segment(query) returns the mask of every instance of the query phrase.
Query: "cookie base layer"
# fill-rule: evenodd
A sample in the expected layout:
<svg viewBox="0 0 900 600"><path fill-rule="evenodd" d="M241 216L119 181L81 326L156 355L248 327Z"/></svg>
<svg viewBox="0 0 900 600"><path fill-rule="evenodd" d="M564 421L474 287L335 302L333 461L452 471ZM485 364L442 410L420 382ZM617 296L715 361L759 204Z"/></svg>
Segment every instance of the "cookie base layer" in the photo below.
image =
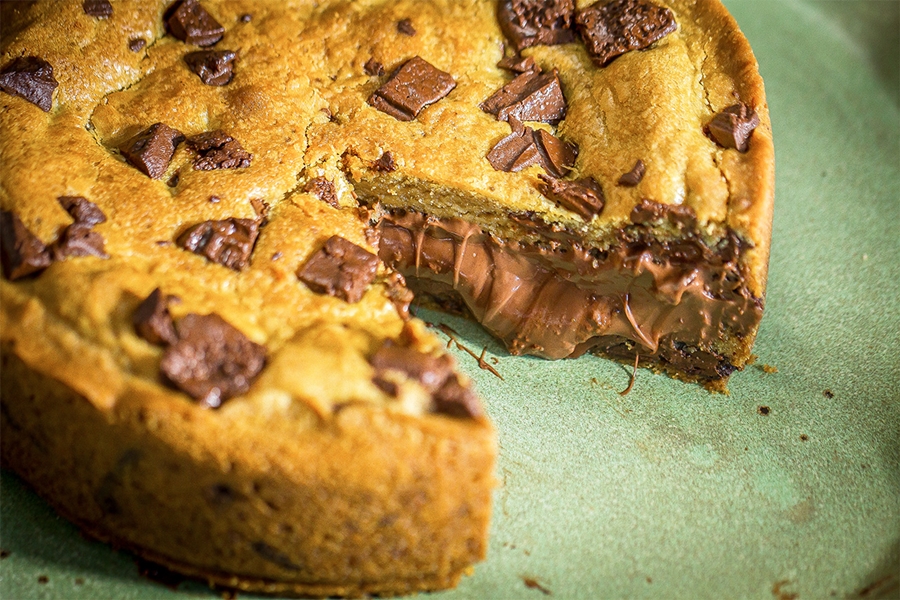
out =
<svg viewBox="0 0 900 600"><path fill-rule="evenodd" d="M76 392L27 365L4 347L2 355L2 460L63 514L91 535L184 574L219 586L250 592L305 596L398 594L452 587L469 566L485 557L495 450L492 429L485 421L415 420L362 406L348 406L324 429L290 440L264 430L235 442L227 455L201 441L229 434L210 430L211 422L186 406L180 409L168 402L135 402L123 397L110 409L99 408ZM333 458L327 463L315 459L324 451Z"/></svg>

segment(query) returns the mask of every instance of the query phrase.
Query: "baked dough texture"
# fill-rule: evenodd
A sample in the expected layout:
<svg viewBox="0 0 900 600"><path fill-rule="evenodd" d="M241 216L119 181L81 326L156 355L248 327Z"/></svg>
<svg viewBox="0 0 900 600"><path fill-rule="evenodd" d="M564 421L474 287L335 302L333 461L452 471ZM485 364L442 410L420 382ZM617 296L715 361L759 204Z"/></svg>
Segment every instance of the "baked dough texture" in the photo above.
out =
<svg viewBox="0 0 900 600"><path fill-rule="evenodd" d="M646 49L630 51L599 68L580 42L522 49L545 74L557 69L567 113L559 122L526 124L579 147L569 180L591 177L603 188L604 207L589 219L542 193L540 163L512 173L496 169L485 157L517 126L479 108L513 77L497 63L514 53L498 22L498 3L481 0L184 1L194 16L173 24L173 3L147 0L112 1L110 12L75 1L2 4L2 70L21 57L36 57L53 67L49 110L19 93L0 93L0 205L47 249L34 273L0 279L0 348L2 352L2 459L60 511L89 533L175 570L236 590L320 596L406 593L454 586L464 571L485 557L497 447L493 427L437 338L409 313L404 279L441 266L424 256L425 238L456 244L455 267L430 284L466 279L464 244L533 250L547 241L612 255L644 202L690 208L693 238L715 255L729 238L739 240L732 259L744 296L763 307L773 200L773 149L763 86L748 44L718 0L658 0L673 13L678 27ZM150 340L135 324L135 314L157 288L180 337L196 315L216 315L264 353L264 366L223 397L178 386L180 374L160 372L176 338ZM452 79L408 121L384 111L372 99L396 71L416 56ZM722 147L706 131L714 116L740 102L759 118L746 152ZM724 332L707 350L738 368L747 360L759 317L737 336ZM385 251L386 236L418 218L440 226L421 229L409 260ZM681 235L673 220L645 223L642 233L667 243ZM171 158L145 148L151 126L160 122L175 133L151 143L172 146ZM641 308L633 306L637 332L625 334L628 361L651 333L641 329ZM106 219L90 219L65 198L86 198ZM641 159L647 171L636 185L616 184ZM553 356L544 346L505 339L512 350ZM705 378L671 368L676 376L721 386L730 372ZM501 308L472 304L465 308L483 321ZM572 269L534 251L534 264ZM568 328L565 314L546 327ZM424 278L423 292L443 298ZM604 305L613 320L624 308ZM214 19L220 34L196 10ZM3 236L16 229L7 219Z"/></svg>

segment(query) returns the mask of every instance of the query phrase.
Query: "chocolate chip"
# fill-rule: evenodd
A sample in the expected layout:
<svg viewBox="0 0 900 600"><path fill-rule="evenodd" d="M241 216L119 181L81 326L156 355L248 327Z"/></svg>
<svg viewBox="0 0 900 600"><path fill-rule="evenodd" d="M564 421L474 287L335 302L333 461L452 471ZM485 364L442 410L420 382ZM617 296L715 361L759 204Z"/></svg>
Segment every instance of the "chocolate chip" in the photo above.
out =
<svg viewBox="0 0 900 600"><path fill-rule="evenodd" d="M103 237L98 233L92 230L91 226L76 222L66 227L50 249L53 259L59 261L69 257L80 257L93 256L106 259L110 257L105 250L105 243Z"/></svg>
<svg viewBox="0 0 900 600"><path fill-rule="evenodd" d="M163 123L155 123L122 146L120 151L127 161L143 173L154 179L159 179L166 171L178 145L184 140L184 136L178 131Z"/></svg>
<svg viewBox="0 0 900 600"><path fill-rule="evenodd" d="M373 93L367 103L401 121L410 121L417 117L425 107L445 97L456 87L456 82L451 75L438 69L420 57L416 56L397 69L385 83Z"/></svg>
<svg viewBox="0 0 900 600"><path fill-rule="evenodd" d="M246 392L266 364L266 352L264 347L251 341L241 332L215 314L206 315L188 314L177 323L178 340L166 350L160 365L161 372L167 380L205 406L211 408L218 408L227 399Z"/></svg>
<svg viewBox="0 0 900 600"><path fill-rule="evenodd" d="M537 121L555 124L565 118L567 107L558 76L558 72L555 68L551 73L542 73L538 70L521 74L505 85L484 101L480 106L482 110L496 116L498 120L506 121L511 114L521 121Z"/></svg>
<svg viewBox="0 0 900 600"><path fill-rule="evenodd" d="M385 151L378 159L372 163L372 170L378 172L393 172L397 168L393 157L391 151Z"/></svg>
<svg viewBox="0 0 900 600"><path fill-rule="evenodd" d="M202 50L185 54L184 59L191 71L198 75L204 84L215 86L224 86L232 81L234 74L234 62L237 56L235 52L228 50Z"/></svg>
<svg viewBox="0 0 900 600"><path fill-rule="evenodd" d="M177 187L180 180L180 172L176 171L169 179L166 183L168 187L173 187L171 188Z"/></svg>
<svg viewBox="0 0 900 600"><path fill-rule="evenodd" d="M607 3L598 2L577 12L575 18L575 24L594 63L602 68L626 52L645 49L676 29L675 17L671 10L640 0L615 0Z"/></svg>
<svg viewBox="0 0 900 600"><path fill-rule="evenodd" d="M644 198L631 212L630 218L633 223L641 225L655 225L667 221L679 229L693 229L696 225L696 213L691 207L684 205L673 205L658 203Z"/></svg>
<svg viewBox="0 0 900 600"><path fill-rule="evenodd" d="M533 133L540 158L540 162L543 167L550 175L560 178L565 176L574 166L578 151L577 146L561 140L543 129L537 129Z"/></svg>
<svg viewBox="0 0 900 600"><path fill-rule="evenodd" d="M268 218L271 211L271 208L268 203L258 198L252 198L250 201L252 207L257 215L260 226L263 226L268 223Z"/></svg>
<svg viewBox="0 0 900 600"><path fill-rule="evenodd" d="M259 222L253 219L239 218L206 221L192 226L175 239L178 246L205 257L212 262L222 265L240 272L247 266L259 232Z"/></svg>
<svg viewBox="0 0 900 600"><path fill-rule="evenodd" d="M0 90L14 96L18 96L35 105L45 112L49 112L52 106L52 95L58 84L53 75L53 67L46 61L36 56L23 56L15 59L0 70Z"/></svg>
<svg viewBox="0 0 900 600"><path fill-rule="evenodd" d="M249 23L252 19L252 15L248 13L247 13L240 15L240 21L243 23Z"/></svg>
<svg viewBox="0 0 900 600"><path fill-rule="evenodd" d="M192 165L195 170L203 170L232 169L249 167L253 156L245 151L239 142L221 130L216 130L199 134L188 139L187 144L189 148L198 154Z"/></svg>
<svg viewBox="0 0 900 600"><path fill-rule="evenodd" d="M391 341L387 341L372 356L369 361L376 370L376 376L383 376L386 372L393 371L401 373L408 378L417 382L431 392L435 392L441 387L452 372L452 361L448 355L437 356L424 353L414 348L399 345Z"/></svg>
<svg viewBox="0 0 900 600"><path fill-rule="evenodd" d="M736 149L743 154L749 149L749 140L753 132L760 122L758 115L749 106L739 103L728 107L714 117L707 127L707 135L722 147Z"/></svg>
<svg viewBox="0 0 900 600"><path fill-rule="evenodd" d="M506 37L512 42L517 51L535 45L554 45L574 42L574 34L571 29L575 5L573 0L501 0L498 10L498 18L501 29Z"/></svg>
<svg viewBox="0 0 900 600"><path fill-rule="evenodd" d="M168 308L171 297L162 294L160 288L156 288L146 299L142 301L133 314L132 321L138 335L152 344L161 345L173 344L177 342L177 336L174 324Z"/></svg>
<svg viewBox="0 0 900 600"><path fill-rule="evenodd" d="M133 52L138 52L143 49L146 45L146 41L142 38L136 38L129 41L128 46L129 50Z"/></svg>
<svg viewBox="0 0 900 600"><path fill-rule="evenodd" d="M76 222L89 227L98 224L106 222L107 218L100 208L95 204L80 196L62 196L57 199L63 209L70 214Z"/></svg>
<svg viewBox="0 0 900 600"><path fill-rule="evenodd" d="M374 76L380 76L384 74L385 70L383 64L379 62L373 58L371 58L364 64L364 70L367 75Z"/></svg>
<svg viewBox="0 0 900 600"><path fill-rule="evenodd" d="M479 418L482 414L482 409L479 400L470 386L463 386L457 375L451 375L433 396L433 410L437 413L459 418Z"/></svg>
<svg viewBox="0 0 900 600"><path fill-rule="evenodd" d="M504 69L517 73L526 73L539 70L533 57L523 57L519 55L513 55L511 56L505 57L498 62L497 66Z"/></svg>
<svg viewBox="0 0 900 600"><path fill-rule="evenodd" d="M540 191L550 200L578 214L588 222L595 216L601 213L605 204L605 197L602 189L598 183L591 177L584 178L572 181L566 181L539 174L539 178L543 183L539 185Z"/></svg>
<svg viewBox="0 0 900 600"><path fill-rule="evenodd" d="M634 187L638 185L645 175L646 168L644 162L640 159L638 159L630 171L621 176L618 181L618 185L628 187Z"/></svg>
<svg viewBox="0 0 900 600"><path fill-rule="evenodd" d="M50 265L52 261L50 253L46 245L26 227L17 214L3 209L0 213L0 260L4 276L9 280L15 280L23 277L41 272Z"/></svg>
<svg viewBox="0 0 900 600"><path fill-rule="evenodd" d="M508 120L513 130L508 136L500 140L491 150L486 157L494 169L509 172L517 172L540 162L540 155L534 140L533 130L524 126L516 117L512 117Z"/></svg>
<svg viewBox="0 0 900 600"><path fill-rule="evenodd" d="M225 31L224 27L203 8L197 0L182 0L169 8L167 12L166 23L168 31L176 38L187 43L200 46L210 46L221 40Z"/></svg>
<svg viewBox="0 0 900 600"><path fill-rule="evenodd" d="M354 304L360 300L375 277L378 263L378 259L375 255L339 236L335 235L328 239L322 248L313 254L298 273L298 277L313 291L320 294L328 294Z"/></svg>
<svg viewBox="0 0 900 600"><path fill-rule="evenodd" d="M83 11L86 15L98 18L107 18L111 16L113 12L112 6L108 0L84 0L82 4Z"/></svg>
<svg viewBox="0 0 900 600"><path fill-rule="evenodd" d="M334 184L325 178L320 176L309 180L304 187L304 192L313 194L320 200L325 202L336 208L340 208Z"/></svg>
<svg viewBox="0 0 900 600"><path fill-rule="evenodd" d="M417 33L414 27L413 27L411 19L407 18L404 18L397 23L397 31L402 34L409 36L413 36Z"/></svg>
<svg viewBox="0 0 900 600"><path fill-rule="evenodd" d="M216 195L212 195L208 198L208 202L212 204L218 204L221 200L222 199L218 196Z"/></svg>

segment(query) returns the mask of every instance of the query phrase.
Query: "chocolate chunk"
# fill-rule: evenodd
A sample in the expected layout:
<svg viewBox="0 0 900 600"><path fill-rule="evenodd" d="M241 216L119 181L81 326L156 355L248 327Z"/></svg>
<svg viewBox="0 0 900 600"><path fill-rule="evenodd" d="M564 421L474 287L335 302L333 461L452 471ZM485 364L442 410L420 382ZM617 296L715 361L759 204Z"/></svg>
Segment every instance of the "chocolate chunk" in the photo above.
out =
<svg viewBox="0 0 900 600"><path fill-rule="evenodd" d="M205 257L212 262L222 265L240 272L247 266L259 232L259 222L253 219L239 218L206 221L192 226L175 239L178 246Z"/></svg>
<svg viewBox="0 0 900 600"><path fill-rule="evenodd" d="M76 222L89 227L98 224L106 222L107 218L100 208L95 204L80 196L62 196L57 199L63 209L71 215Z"/></svg>
<svg viewBox="0 0 900 600"><path fill-rule="evenodd" d="M513 130L508 136L500 140L491 150L486 157L495 170L510 172L517 172L535 164L539 164L541 159L540 154L534 141L533 130L524 126L516 117L512 117L508 120Z"/></svg>
<svg viewBox="0 0 900 600"><path fill-rule="evenodd" d="M361 299L376 275L378 259L375 255L339 236L335 235L328 239L322 248L315 252L298 272L298 277L313 291L320 294L327 294L344 300L350 303L356 303Z"/></svg>
<svg viewBox="0 0 900 600"><path fill-rule="evenodd" d="M577 12L575 18L575 23L589 54L596 65L603 67L626 52L645 49L676 29L675 17L671 10L640 0L615 0L607 3L598 2Z"/></svg>
<svg viewBox="0 0 900 600"><path fill-rule="evenodd" d="M122 146L120 151L127 161L139 170L154 179L159 179L166 171L178 145L184 140L184 136L178 131L163 123L155 123Z"/></svg>
<svg viewBox="0 0 900 600"><path fill-rule="evenodd" d="M558 76L558 72L555 68L551 73L542 73L538 70L524 73L518 76L494 93L479 106L482 110L496 116L498 120L506 121L511 114L521 121L536 121L555 124L565 118L567 107Z"/></svg>
<svg viewBox="0 0 900 600"><path fill-rule="evenodd" d="M578 151L577 146L563 141L543 129L539 129L532 132L539 153L541 165L550 175L560 178L565 176L574 166Z"/></svg>
<svg viewBox="0 0 900 600"><path fill-rule="evenodd" d="M379 76L383 75L385 71L383 64L379 62L373 58L371 58L364 64L364 70L367 75L374 76Z"/></svg>
<svg viewBox="0 0 900 600"><path fill-rule="evenodd" d="M261 199L257 198L252 198L250 201L252 207L257 215L260 226L267 224L269 215L271 211L270 205Z"/></svg>
<svg viewBox="0 0 900 600"><path fill-rule="evenodd" d="M228 50L203 50L185 54L184 59L191 71L198 75L203 83L207 85L220 86L226 85L232 81L234 74L234 62L237 56L235 52Z"/></svg>
<svg viewBox="0 0 900 600"><path fill-rule="evenodd" d="M618 185L628 187L634 187L638 185L643 178L646 170L644 162L640 159L638 159L630 171L621 176L618 181Z"/></svg>
<svg viewBox="0 0 900 600"><path fill-rule="evenodd" d="M535 45L556 45L574 42L574 34L571 28L575 5L574 0L502 0L499 5L498 18L501 29L506 37L512 42L517 51Z"/></svg>
<svg viewBox="0 0 900 600"><path fill-rule="evenodd" d="M402 34L409 36L413 36L417 33L414 27L413 27L411 19L407 18L404 18L397 23L397 31Z"/></svg>
<svg viewBox="0 0 900 600"><path fill-rule="evenodd" d="M169 179L166 183L168 187L175 188L179 184L180 178L180 172L176 171Z"/></svg>
<svg viewBox="0 0 900 600"><path fill-rule="evenodd" d="M143 49L146 45L146 41L142 38L136 38L129 41L128 46L129 50L133 52L138 52Z"/></svg>
<svg viewBox="0 0 900 600"><path fill-rule="evenodd" d="M482 414L482 409L479 401L471 387L462 385L457 375L449 376L442 386L433 396L433 408L434 412L458 418L479 418Z"/></svg>
<svg viewBox="0 0 900 600"><path fill-rule="evenodd" d="M174 324L168 309L172 297L163 295L160 288L156 288L137 308L132 317L133 324L138 335L152 344L161 345L173 344L177 342L177 336Z"/></svg>
<svg viewBox="0 0 900 600"><path fill-rule="evenodd" d="M206 315L188 314L177 323L177 342L167 349L159 366L166 379L206 407L217 408L227 399L246 392L266 364L266 352L264 347L251 341L241 332L215 314Z"/></svg>
<svg viewBox="0 0 900 600"><path fill-rule="evenodd" d="M166 23L168 31L176 38L187 43L204 47L213 45L222 39L225 31L224 27L203 8L197 0L182 0L169 8L167 12Z"/></svg>
<svg viewBox="0 0 900 600"><path fill-rule="evenodd" d="M376 377L382 376L389 371L396 371L417 382L432 393L438 390L452 373L452 361L448 355L442 355L438 356L427 354L413 348L398 345L391 341L386 341L372 357L369 361L376 370Z"/></svg>
<svg viewBox="0 0 900 600"><path fill-rule="evenodd" d="M707 135L722 147L736 149L743 154L749 149L749 140L753 132L760 122L758 115L749 106L739 103L728 107L714 117L707 127Z"/></svg>
<svg viewBox="0 0 900 600"><path fill-rule="evenodd" d="M401 121L410 121L417 117L425 107L445 97L456 87L456 82L451 75L438 69L420 57L416 56L397 69L385 83L373 93L367 103Z"/></svg>
<svg viewBox="0 0 900 600"><path fill-rule="evenodd" d="M378 159L372 163L372 170L379 172L392 172L397 168L393 157L391 151L385 151Z"/></svg>
<svg viewBox="0 0 900 600"><path fill-rule="evenodd" d="M245 151L238 141L220 130L216 130L199 134L188 139L187 144L189 148L198 154L192 165L195 170L203 170L232 169L249 167L253 156Z"/></svg>
<svg viewBox="0 0 900 600"><path fill-rule="evenodd" d="M110 257L105 250L105 243L103 237L98 233L92 230L91 226L76 222L65 228L59 237L53 244L50 249L54 260L58 261L70 257L80 257L93 256L106 259Z"/></svg>
<svg viewBox="0 0 900 600"><path fill-rule="evenodd" d="M108 0L84 0L82 4L83 11L86 15L98 18L107 18L111 16L113 12L112 6Z"/></svg>
<svg viewBox="0 0 900 600"><path fill-rule="evenodd" d="M52 106L52 95L58 84L53 75L53 67L46 61L36 56L23 56L15 59L0 70L0 89L10 95L18 96L35 105L45 112L49 112Z"/></svg>
<svg viewBox="0 0 900 600"><path fill-rule="evenodd" d="M633 223L641 225L655 225L667 221L679 229L693 229L696 225L696 213L691 207L683 205L672 205L655 202L644 198L631 212L630 218Z"/></svg>
<svg viewBox="0 0 900 600"><path fill-rule="evenodd" d="M605 204L605 197L602 189L598 183L591 177L584 178L572 181L566 181L541 175L538 178L544 183L539 185L539 189L547 198L561 206L578 214L588 222L595 216L601 213Z"/></svg>
<svg viewBox="0 0 900 600"><path fill-rule="evenodd" d="M52 261L50 253L46 245L26 227L17 214L3 209L0 213L0 260L4 276L9 280L15 280L33 274L38 273L48 267Z"/></svg>
<svg viewBox="0 0 900 600"><path fill-rule="evenodd" d="M243 23L249 23L252 19L252 15L248 13L247 13L240 15L240 21Z"/></svg>
<svg viewBox="0 0 900 600"><path fill-rule="evenodd" d="M517 73L526 73L539 70L533 57L523 57L519 55L513 55L511 56L505 57L498 62L497 66L504 69Z"/></svg>
<svg viewBox="0 0 900 600"><path fill-rule="evenodd" d="M325 202L336 208L340 208L334 183L321 176L309 180L304 187L304 192L313 194L320 200Z"/></svg>

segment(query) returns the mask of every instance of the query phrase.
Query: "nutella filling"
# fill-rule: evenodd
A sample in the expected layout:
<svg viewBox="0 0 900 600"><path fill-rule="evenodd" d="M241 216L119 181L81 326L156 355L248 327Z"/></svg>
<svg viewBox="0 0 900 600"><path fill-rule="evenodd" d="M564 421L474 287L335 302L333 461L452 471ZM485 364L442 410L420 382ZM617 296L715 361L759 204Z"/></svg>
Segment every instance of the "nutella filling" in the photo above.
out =
<svg viewBox="0 0 900 600"><path fill-rule="evenodd" d="M380 258L410 279L414 288L438 299L461 300L477 321L505 343L512 354L531 354L551 359L576 357L590 350L633 362L636 353L644 364L655 364L672 371L710 380L725 378L736 368L716 351L715 343L752 334L762 317L762 301L749 293L743 284L737 262L740 250L736 236L728 236L717 251L694 239L661 242L649 236L638 224L623 231L620 242L606 251L585 248L573 240L554 240L545 245L501 241L475 225L456 218L440 218L403 210L387 212L381 223Z"/></svg>

